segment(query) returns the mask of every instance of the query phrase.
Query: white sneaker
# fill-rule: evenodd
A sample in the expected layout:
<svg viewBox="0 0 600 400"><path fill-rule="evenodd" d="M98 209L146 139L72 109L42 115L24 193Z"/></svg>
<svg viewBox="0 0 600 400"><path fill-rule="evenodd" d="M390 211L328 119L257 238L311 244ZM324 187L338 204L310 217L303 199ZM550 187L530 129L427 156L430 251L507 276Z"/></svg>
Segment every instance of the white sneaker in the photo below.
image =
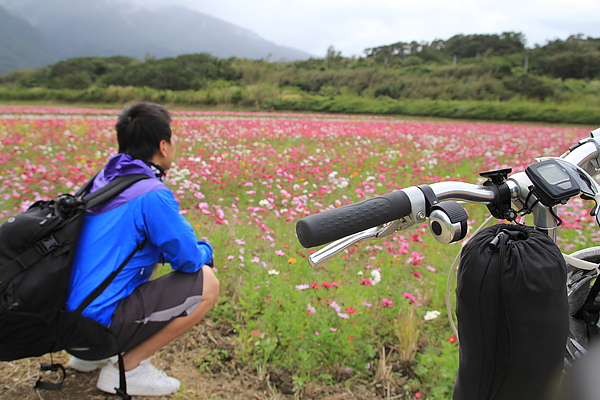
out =
<svg viewBox="0 0 600 400"><path fill-rule="evenodd" d="M110 358L99 360L95 360L91 361L85 360L72 356L67 365L70 368L80 372L91 372L95 370L104 366L109 363L113 364L117 362L118 358L116 355Z"/></svg>
<svg viewBox="0 0 600 400"><path fill-rule="evenodd" d="M180 387L180 383L177 379L167 376L166 373L156 368L150 363L150 359L146 359L140 363L137 367L125 373L126 378L127 392L129 395L140 396L156 396L172 394L178 391ZM97 388L107 393L116 394L116 388L120 387L119 373L119 369L112 363L104 366L100 372L97 384Z"/></svg>

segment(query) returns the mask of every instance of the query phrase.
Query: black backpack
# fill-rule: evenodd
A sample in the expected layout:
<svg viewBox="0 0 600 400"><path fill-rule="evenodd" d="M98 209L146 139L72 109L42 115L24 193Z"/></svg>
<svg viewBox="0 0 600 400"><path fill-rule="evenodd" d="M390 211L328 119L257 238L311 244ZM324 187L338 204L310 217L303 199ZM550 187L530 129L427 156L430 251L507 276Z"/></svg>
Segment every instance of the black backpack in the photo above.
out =
<svg viewBox="0 0 600 400"><path fill-rule="evenodd" d="M547 234L528 226L500 224L484 229L469 240L462 250L457 283L457 303L456 308L460 346L458 375L454 390L454 400L547 400L556 389L562 369L569 326L569 320L566 283L566 264L560 250Z"/></svg>
<svg viewBox="0 0 600 400"><path fill-rule="evenodd" d="M110 275L75 311L69 312L64 309L77 241L86 210L99 206L111 199L136 182L150 177L142 174L120 176L104 187L88 195L93 179L81 188L75 195L63 194L56 199L36 202L24 212L8 219L0 228L0 361L9 361L29 357L35 357L69 348L104 348L117 354L118 350L114 336L108 328L93 320L82 316L81 312L97 297L101 294L144 243L134 249L115 272ZM55 384L39 381L37 387L48 389L57 388L62 382ZM42 365L42 369L56 369L58 365Z"/></svg>

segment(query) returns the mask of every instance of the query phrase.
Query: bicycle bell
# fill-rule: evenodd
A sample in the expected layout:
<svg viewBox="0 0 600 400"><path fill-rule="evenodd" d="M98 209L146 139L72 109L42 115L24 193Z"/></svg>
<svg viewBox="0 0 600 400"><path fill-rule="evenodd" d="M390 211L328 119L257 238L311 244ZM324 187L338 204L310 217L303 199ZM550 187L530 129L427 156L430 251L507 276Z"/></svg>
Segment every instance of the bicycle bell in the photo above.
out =
<svg viewBox="0 0 600 400"><path fill-rule="evenodd" d="M448 201L435 204L432 206L429 218L429 225L432 235L441 243L447 244L458 241L464 238L468 231L468 225L467 223L468 215L465 209L458 203L454 201Z"/></svg>

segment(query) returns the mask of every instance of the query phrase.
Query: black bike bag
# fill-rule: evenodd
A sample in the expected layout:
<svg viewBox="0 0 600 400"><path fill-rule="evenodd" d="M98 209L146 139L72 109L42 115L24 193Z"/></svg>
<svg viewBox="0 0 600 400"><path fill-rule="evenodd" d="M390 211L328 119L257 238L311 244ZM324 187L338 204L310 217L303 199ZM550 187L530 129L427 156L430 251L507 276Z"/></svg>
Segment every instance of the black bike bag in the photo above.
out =
<svg viewBox="0 0 600 400"><path fill-rule="evenodd" d="M456 309L460 347L458 375L454 390L454 400L539 400L548 398L556 389L562 369L569 324L568 306L566 288L566 264L559 249L549 236L528 226L500 224L485 229L476 235L464 246L458 272Z"/></svg>

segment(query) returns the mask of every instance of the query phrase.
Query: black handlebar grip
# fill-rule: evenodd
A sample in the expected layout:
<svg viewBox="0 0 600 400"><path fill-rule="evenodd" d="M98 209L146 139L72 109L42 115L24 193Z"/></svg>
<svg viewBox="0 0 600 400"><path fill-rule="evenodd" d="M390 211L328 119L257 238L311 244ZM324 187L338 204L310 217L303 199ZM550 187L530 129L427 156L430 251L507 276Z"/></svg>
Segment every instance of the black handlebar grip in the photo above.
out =
<svg viewBox="0 0 600 400"><path fill-rule="evenodd" d="M299 242L306 248L314 247L337 240L350 235L409 215L411 211L410 198L400 190L352 204L314 214L299 220L296 225L296 230Z"/></svg>

